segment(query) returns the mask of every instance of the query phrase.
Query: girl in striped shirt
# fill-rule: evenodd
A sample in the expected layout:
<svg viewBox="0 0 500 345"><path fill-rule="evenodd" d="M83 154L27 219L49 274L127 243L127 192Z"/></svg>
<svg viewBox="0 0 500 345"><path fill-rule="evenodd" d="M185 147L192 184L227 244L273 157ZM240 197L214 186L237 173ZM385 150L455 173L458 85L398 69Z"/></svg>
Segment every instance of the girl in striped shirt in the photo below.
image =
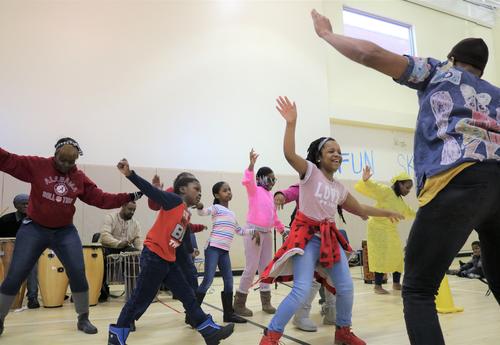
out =
<svg viewBox="0 0 500 345"><path fill-rule="evenodd" d="M242 236L247 235L253 236L255 229L244 229L239 226L234 213L228 207L229 202L232 198L232 194L230 186L225 182L222 181L215 184L212 188L212 192L214 196L214 204L208 208L203 208L201 202L198 206L198 214L202 216L211 216L213 224L211 232L205 248L205 259L204 278L196 293L198 301L201 304L207 292L213 281L217 266L218 266L222 276L224 285L224 289L221 293L221 298L223 306L223 318L224 322L245 323L246 320L234 314L232 302L233 286L233 279L229 251L235 233Z"/></svg>

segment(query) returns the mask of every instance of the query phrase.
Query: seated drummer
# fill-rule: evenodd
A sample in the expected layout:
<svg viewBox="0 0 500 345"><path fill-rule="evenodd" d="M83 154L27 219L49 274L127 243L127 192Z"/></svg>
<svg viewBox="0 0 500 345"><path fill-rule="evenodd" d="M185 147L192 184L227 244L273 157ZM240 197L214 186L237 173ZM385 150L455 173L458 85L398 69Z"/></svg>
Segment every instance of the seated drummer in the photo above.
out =
<svg viewBox="0 0 500 345"><path fill-rule="evenodd" d="M21 227L22 221L26 216L28 205L29 196L26 194L19 194L14 198L13 203L16 211L11 213L6 214L0 218L0 238L12 238L16 237L18 229ZM28 300L27 307L31 309L39 308L40 306L38 299L38 289L37 268L37 264L35 264L27 278L27 296Z"/></svg>
<svg viewBox="0 0 500 345"><path fill-rule="evenodd" d="M142 251L143 247L143 240L141 237L141 230L140 225L137 220L133 219L134 214L136 210L136 204L133 200L123 205L119 212L106 215L103 225L100 232L100 236L99 240L103 247L105 256L112 254L118 254L122 252ZM99 300L101 302L106 301L109 296L109 288L103 279L103 286Z"/></svg>

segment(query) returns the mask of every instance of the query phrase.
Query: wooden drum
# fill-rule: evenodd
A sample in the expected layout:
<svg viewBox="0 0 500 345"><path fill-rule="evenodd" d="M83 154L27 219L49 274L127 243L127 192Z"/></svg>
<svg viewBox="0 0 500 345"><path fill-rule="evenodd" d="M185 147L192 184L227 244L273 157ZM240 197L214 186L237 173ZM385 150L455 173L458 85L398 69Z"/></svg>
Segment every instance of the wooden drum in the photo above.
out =
<svg viewBox="0 0 500 345"><path fill-rule="evenodd" d="M42 298L42 303L45 308L50 308L61 307L63 304L67 290L69 281L65 269L55 254L51 249L46 249L39 258L38 265L38 278L40 291Z"/></svg>
<svg viewBox="0 0 500 345"><path fill-rule="evenodd" d="M98 304L98 300L100 293L103 281L104 269L104 260L102 246L101 244L95 244L83 245L83 252L85 267L86 277L89 287L89 305L94 306Z"/></svg>
<svg viewBox="0 0 500 345"><path fill-rule="evenodd" d="M2 283L6 276L10 267L13 255L15 243L15 238L0 238L0 284ZM21 286L19 291L16 296L10 309L17 309L21 308L26 290L26 280Z"/></svg>

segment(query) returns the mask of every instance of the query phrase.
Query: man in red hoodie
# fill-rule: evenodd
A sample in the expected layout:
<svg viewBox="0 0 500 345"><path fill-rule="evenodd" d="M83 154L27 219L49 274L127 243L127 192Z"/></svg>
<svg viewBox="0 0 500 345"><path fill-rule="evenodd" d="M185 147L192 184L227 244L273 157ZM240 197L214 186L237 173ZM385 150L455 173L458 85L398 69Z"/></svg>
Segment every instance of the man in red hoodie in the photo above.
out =
<svg viewBox="0 0 500 345"><path fill-rule="evenodd" d="M112 194L103 192L84 173L76 167L76 160L82 153L78 143L73 138L62 138L56 143L54 156L47 158L32 156L21 156L10 153L0 148L0 170L20 180L31 184L31 189L27 213L17 234L16 243L10 268L8 273L0 288L0 335L4 328L4 320L21 285L44 250L49 247L54 251L64 266L67 273L78 318L77 328L85 333L96 334L98 329L89 322L88 285L85 274L82 246L77 230L73 224L74 204L77 198L90 205L105 209L117 208L129 201L139 199L142 193L126 193Z"/></svg>

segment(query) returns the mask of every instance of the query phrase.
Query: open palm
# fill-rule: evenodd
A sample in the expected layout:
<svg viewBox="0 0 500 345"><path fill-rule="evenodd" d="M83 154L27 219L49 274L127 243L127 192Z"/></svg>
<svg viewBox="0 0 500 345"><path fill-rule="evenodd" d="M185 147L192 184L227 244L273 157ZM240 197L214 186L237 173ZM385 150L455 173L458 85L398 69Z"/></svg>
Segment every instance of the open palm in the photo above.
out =
<svg viewBox="0 0 500 345"><path fill-rule="evenodd" d="M280 113L286 121L288 123L295 123L297 118L297 110L295 102L292 103L286 96L281 98L281 96L276 100L278 104L276 108Z"/></svg>

